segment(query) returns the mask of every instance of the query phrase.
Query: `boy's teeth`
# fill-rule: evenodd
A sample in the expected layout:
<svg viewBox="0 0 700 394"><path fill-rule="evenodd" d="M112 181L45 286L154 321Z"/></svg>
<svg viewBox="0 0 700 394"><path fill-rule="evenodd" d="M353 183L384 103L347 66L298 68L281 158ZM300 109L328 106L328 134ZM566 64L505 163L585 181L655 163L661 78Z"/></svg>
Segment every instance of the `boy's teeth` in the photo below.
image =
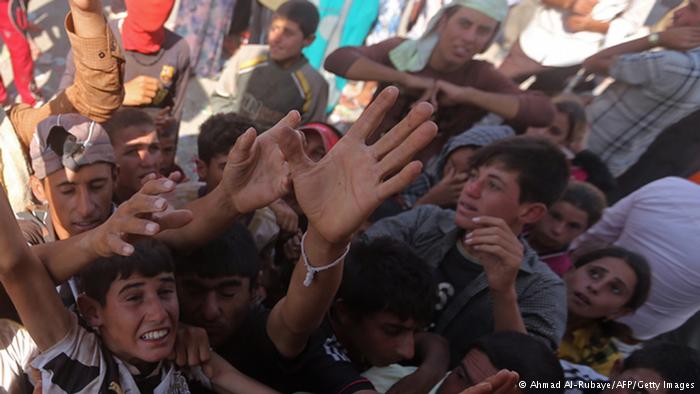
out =
<svg viewBox="0 0 700 394"><path fill-rule="evenodd" d="M157 340L162 338L166 336L168 332L168 330L158 330L156 331L152 331L145 334L141 336L142 339L147 340Z"/></svg>

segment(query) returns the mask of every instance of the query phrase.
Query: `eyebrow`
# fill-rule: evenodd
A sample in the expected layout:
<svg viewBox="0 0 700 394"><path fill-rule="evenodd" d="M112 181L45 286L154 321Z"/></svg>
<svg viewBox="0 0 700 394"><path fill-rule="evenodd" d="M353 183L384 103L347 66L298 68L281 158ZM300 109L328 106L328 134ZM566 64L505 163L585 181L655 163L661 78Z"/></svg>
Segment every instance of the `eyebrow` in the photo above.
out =
<svg viewBox="0 0 700 394"><path fill-rule="evenodd" d="M118 294L120 294L124 293L124 292L135 288L139 288L144 286L146 282L140 281L142 282L136 282L129 284L126 285L122 288L120 290ZM176 283L173 277L166 277L158 279L161 283L172 284Z"/></svg>

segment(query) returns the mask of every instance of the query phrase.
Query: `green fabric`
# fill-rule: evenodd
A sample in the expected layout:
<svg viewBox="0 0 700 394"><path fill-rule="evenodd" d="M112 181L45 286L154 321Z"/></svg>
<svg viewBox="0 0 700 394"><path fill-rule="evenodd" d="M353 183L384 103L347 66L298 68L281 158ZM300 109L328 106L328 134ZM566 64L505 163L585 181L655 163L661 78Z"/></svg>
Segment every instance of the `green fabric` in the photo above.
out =
<svg viewBox="0 0 700 394"><path fill-rule="evenodd" d="M501 24L504 21L508 13L508 5L506 0L454 0L454 1L442 7L430 21L426 31L420 39L416 40L406 40L390 52L389 56L396 69L400 71L416 72L421 70L427 65L433 50L439 39L439 34L436 30L436 27L446 10L455 6L460 6L476 10L494 19Z"/></svg>

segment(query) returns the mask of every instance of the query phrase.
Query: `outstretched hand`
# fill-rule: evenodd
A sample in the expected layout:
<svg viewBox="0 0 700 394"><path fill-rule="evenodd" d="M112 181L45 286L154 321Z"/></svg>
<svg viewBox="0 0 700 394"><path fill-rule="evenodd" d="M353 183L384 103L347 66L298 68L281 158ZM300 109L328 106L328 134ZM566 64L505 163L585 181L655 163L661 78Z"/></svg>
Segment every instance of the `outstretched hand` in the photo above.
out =
<svg viewBox="0 0 700 394"><path fill-rule="evenodd" d="M258 136L255 129L251 128L239 137L229 153L221 184L226 195L230 196L233 208L239 213L246 213L268 205L280 198L289 192L289 167L279 146L281 138L297 138L299 134L292 129L299 124L301 118L297 111L291 111L272 128Z"/></svg>
<svg viewBox="0 0 700 394"><path fill-rule="evenodd" d="M107 221L90 232L90 236L85 239L97 254L104 257L116 254L126 256L131 255L135 248L129 243L139 236L152 236L163 230L182 227L192 220L192 213L188 210L177 210L169 209L166 199L159 195L173 191L176 183L167 178L155 179L155 175L151 174L141 189L128 200L120 205Z"/></svg>
<svg viewBox="0 0 700 394"><path fill-rule="evenodd" d="M381 122L385 113L393 106L399 90L391 86L380 93L347 133L321 161L314 163L303 153L301 137L296 133L281 133L280 145L289 164L297 200L312 225L327 242L334 244L347 242L353 233L380 203L390 196L401 191L417 177L421 170L421 164L417 161L409 162L415 154L428 144L436 136L437 126L428 120L434 111L430 104L422 103L415 106L406 117L370 147L365 140L374 132Z"/></svg>

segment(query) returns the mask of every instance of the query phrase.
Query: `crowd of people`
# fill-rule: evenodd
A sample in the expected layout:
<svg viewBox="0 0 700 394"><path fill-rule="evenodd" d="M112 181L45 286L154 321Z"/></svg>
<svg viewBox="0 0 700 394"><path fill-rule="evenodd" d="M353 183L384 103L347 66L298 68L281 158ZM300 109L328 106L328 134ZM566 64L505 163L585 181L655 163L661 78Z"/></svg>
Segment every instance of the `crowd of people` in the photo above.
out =
<svg viewBox="0 0 700 394"><path fill-rule="evenodd" d="M553 0L510 2L503 0L389 0L377 2L379 20L364 45L351 45L330 33L329 15L341 15L343 30L353 25L354 1L265 0L214 1L124 0L122 17L108 20L101 0L70 0L65 25L71 48L59 91L44 100L33 85L24 2L0 0L0 26L12 56L15 84L23 102L12 104L1 88L0 101L8 102L1 130L16 142L0 146L0 393L171 393L456 394L700 392L700 266L692 248L700 238L700 161L680 155L674 172L650 177L635 166L661 135L672 132L700 110L700 0L673 4L648 0ZM189 180L176 158L185 100L192 75L219 77L209 104L214 114L199 126L195 177ZM337 77L364 82L373 96L359 118L349 125L332 124L328 115L336 99ZM238 47L211 32L231 29L252 38ZM316 63L310 51L320 39L329 53ZM173 11L180 23L197 22L184 28L165 28ZM652 28L650 15L660 8L669 16ZM644 186L630 191L617 182L632 177ZM24 183L16 173L18 159L30 175ZM498 67L484 53L502 51ZM218 56L232 53L219 73Z"/></svg>

